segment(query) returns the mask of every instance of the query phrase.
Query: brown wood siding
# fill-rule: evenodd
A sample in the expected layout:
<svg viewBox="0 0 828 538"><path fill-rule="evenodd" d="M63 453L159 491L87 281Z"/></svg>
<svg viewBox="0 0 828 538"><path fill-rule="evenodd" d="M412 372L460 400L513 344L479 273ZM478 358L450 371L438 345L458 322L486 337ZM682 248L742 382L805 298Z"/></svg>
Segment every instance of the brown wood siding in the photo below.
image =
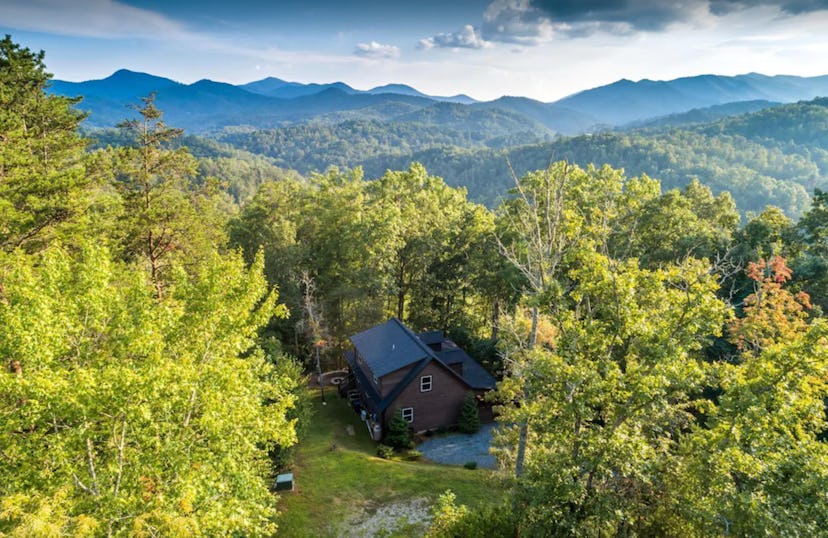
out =
<svg viewBox="0 0 828 538"><path fill-rule="evenodd" d="M414 431L421 431L456 424L465 393L468 389L466 385L444 367L432 360L409 384L388 408L387 419L391 418L398 408L414 407L414 421L412 425ZM432 390L428 392L420 392L420 377L432 375Z"/></svg>
<svg viewBox="0 0 828 538"><path fill-rule="evenodd" d="M380 392L382 399L386 397L396 388L397 384L401 382L414 366L415 365L410 365L385 375L380 380L380 385L381 389Z"/></svg>

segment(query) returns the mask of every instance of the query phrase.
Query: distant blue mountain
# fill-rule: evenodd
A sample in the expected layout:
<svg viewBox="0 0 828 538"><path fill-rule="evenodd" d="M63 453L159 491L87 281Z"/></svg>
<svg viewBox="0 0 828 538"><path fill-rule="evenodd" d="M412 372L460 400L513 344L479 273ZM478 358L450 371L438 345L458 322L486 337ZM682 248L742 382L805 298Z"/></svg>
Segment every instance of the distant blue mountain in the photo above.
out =
<svg viewBox="0 0 828 538"><path fill-rule="evenodd" d="M81 95L85 97L95 96L112 100L132 100L165 89L184 85L169 79L148 74L121 69L104 79L79 82L69 82L57 80L52 81L51 92L62 95L76 96Z"/></svg>
<svg viewBox="0 0 828 538"><path fill-rule="evenodd" d="M780 102L790 102L828 95L828 76L813 77L771 76L752 73L732 77L713 75L687 77L666 81L643 80L636 82L624 79L608 85L580 92L556 102L560 105L598 118L608 124L617 125L685 112L692 109L742 101L762 100Z"/></svg>
<svg viewBox="0 0 828 538"><path fill-rule="evenodd" d="M373 95L386 94L393 94L425 98L436 101L470 104L478 102L471 97L462 94L453 96L432 96L421 92L410 86L402 84L389 84L373 88L365 91L357 90L342 82L336 82L323 84L311 83L306 84L286 81L275 77L269 77L264 79L240 85L239 87L249 92L268 96L288 99L316 94L332 88L341 90L349 94L369 94Z"/></svg>
<svg viewBox="0 0 828 538"><path fill-rule="evenodd" d="M309 120L321 115L364 109L393 111L401 107L392 105L406 105L405 112L435 103L433 99L408 95L359 93L343 83L300 85L275 79L260 81L252 88L278 95L260 94L238 86L204 79L189 85L147 74L121 70L104 79L77 83L54 81L49 91L56 94L85 97L78 107L91 113L85 124L93 128L108 128L136 114L127 107L138 104L140 98L154 92L157 106L163 110L168 123L198 133L239 125L261 128L275 127L286 123Z"/></svg>
<svg viewBox="0 0 828 538"><path fill-rule="evenodd" d="M291 82L286 82L280 86L274 81L281 80L273 78L262 81L258 81L239 86L246 91L263 95L285 99L289 99L317 94L330 89L336 89L348 94L360 93L344 83L340 82L321 84L314 83L306 84ZM268 83L260 84L268 80L272 81Z"/></svg>
<svg viewBox="0 0 828 538"><path fill-rule="evenodd" d="M268 95L272 92L291 84L296 84L274 77L267 77L267 78L245 84L239 85L239 87L249 92L264 95Z"/></svg>
<svg viewBox="0 0 828 538"><path fill-rule="evenodd" d="M456 125L464 116L456 110L442 109L418 116L416 112L439 102L447 102L491 112L493 118L503 111L512 115L499 117L513 126L516 115L525 118L525 130L539 125L545 133L574 134L602 130L719 105L761 100L782 103L828 96L828 77L767 76L754 73L732 77L707 75L664 81L643 80L635 82L626 79L578 93L552 103L545 103L523 97L504 97L488 102L477 102L464 94L448 97L430 96L404 84L391 84L360 91L342 82L302 84L271 77L239 86L206 80L189 85L149 74L120 70L105 79L82 82L53 81L50 91L57 94L86 97L79 107L90 112L87 125L91 127L109 127L134 114L126 105L137 104L139 98L155 91L158 106L163 110L169 123L197 133L233 126L268 128L314 119L324 122L358 119L413 121L420 116L436 123L441 118ZM732 105L709 113L722 117L736 113L745 108ZM477 125L492 124L480 116L474 116Z"/></svg>
<svg viewBox="0 0 828 538"><path fill-rule="evenodd" d="M452 96L431 96L423 93L410 86L402 84L388 84L370 89L365 92L371 94L383 94L387 93L394 94L407 95L421 97L432 99L437 101L464 104L472 104L478 101L464 94L460 94Z"/></svg>

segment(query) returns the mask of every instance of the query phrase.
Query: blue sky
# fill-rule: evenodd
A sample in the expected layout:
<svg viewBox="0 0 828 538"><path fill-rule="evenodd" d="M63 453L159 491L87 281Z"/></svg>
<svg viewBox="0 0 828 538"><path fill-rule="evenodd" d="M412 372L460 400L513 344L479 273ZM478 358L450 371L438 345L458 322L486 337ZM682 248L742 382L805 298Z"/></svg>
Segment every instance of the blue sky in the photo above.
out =
<svg viewBox="0 0 828 538"><path fill-rule="evenodd" d="M387 1L125 0L0 0L0 30L32 49L45 49L48 68L61 80L82 80L105 77L120 68L144 71L190 83L203 77L238 84L270 76L303 82L328 82L339 80L361 89L393 82L410 84L427 93L445 95L464 93L483 100L505 95L523 95L546 101L623 78L666 79L708 73L731 75L750 72L812 76L828 73L828 0L449 0Z"/></svg>

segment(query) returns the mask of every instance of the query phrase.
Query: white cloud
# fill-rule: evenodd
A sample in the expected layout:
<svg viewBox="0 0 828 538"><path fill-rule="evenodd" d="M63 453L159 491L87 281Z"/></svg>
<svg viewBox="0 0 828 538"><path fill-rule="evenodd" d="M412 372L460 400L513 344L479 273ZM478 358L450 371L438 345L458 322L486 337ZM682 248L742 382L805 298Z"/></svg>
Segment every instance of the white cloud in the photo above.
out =
<svg viewBox="0 0 828 538"><path fill-rule="evenodd" d="M555 36L557 31L569 29L566 25L556 24L540 10L532 6L529 0L497 0L488 6L483 17L482 34L485 40L530 45L534 45L552 40Z"/></svg>
<svg viewBox="0 0 828 538"><path fill-rule="evenodd" d="M522 45L536 45L551 41L561 33L566 34L572 30L570 25L563 23L554 23L545 12L533 6L529 0L496 0L488 6L483 15L483 20L480 26L467 25L457 32L442 33L420 41L420 47L425 49L438 48L455 48L478 49L490 47L495 43L508 43Z"/></svg>
<svg viewBox="0 0 828 538"><path fill-rule="evenodd" d="M83 75L71 75L67 78L80 79L102 76L109 73L88 69L92 65L105 65L111 70L127 67L172 77L185 82L207 77L215 78L216 66L205 58L224 58L227 63L226 71L233 71L239 59L251 60L263 69L265 65L275 65L279 69L312 64L339 65L354 65L361 61L351 55L333 54L308 50L288 50L256 44L244 44L246 40L196 31L175 20L156 12L127 5L115 0L0 0L0 26L14 30L40 32L61 36L111 40L144 39L160 49L174 48L175 53L164 61L164 65L177 65L177 73L159 73L158 56L137 53L119 54L123 49L122 43L90 62L69 56L63 62L83 66ZM50 60L61 56L62 51L50 49L48 53ZM246 75L238 74L239 81L247 81ZM181 58L189 58L185 63Z"/></svg>
<svg viewBox="0 0 828 538"><path fill-rule="evenodd" d="M491 46L472 25L467 25L457 32L445 33L441 33L419 41L420 48L429 49L437 47L442 48L456 48L479 49Z"/></svg>
<svg viewBox="0 0 828 538"><path fill-rule="evenodd" d="M380 42L372 41L367 43L361 43L357 44L354 53L359 56L370 58L385 59L392 59L400 57L400 51L398 47L392 45L378 43Z"/></svg>
<svg viewBox="0 0 828 538"><path fill-rule="evenodd" d="M0 20L3 26L23 30L52 33L60 35L103 38L121 38L125 37L152 38L169 38L183 36L189 34L182 25L155 12L130 6L111 0L80 0L76 1L56 0L3 0L0 4Z"/></svg>

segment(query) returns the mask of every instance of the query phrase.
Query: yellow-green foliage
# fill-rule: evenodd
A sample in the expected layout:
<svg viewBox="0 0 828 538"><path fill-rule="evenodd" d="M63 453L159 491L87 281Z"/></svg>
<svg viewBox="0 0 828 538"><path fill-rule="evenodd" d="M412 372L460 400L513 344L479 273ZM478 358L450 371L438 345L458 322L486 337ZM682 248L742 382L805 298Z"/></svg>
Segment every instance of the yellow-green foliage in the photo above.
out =
<svg viewBox="0 0 828 538"><path fill-rule="evenodd" d="M49 536L53 531L77 535L83 530L117 535L218 536L234 533L265 537L273 531L274 501L268 490L266 449L270 444L291 445L295 440L294 424L286 415L293 405L295 378L274 375L275 369L255 347L257 329L280 311L261 274L261 258L247 270L239 256L213 256L191 277L178 270L167 297L159 301L143 270L110 261L107 250L86 244L76 253L55 245L37 256L16 253L0 257L0 356L5 360L0 379L0 452L15 465L0 465L0 533Z"/></svg>

